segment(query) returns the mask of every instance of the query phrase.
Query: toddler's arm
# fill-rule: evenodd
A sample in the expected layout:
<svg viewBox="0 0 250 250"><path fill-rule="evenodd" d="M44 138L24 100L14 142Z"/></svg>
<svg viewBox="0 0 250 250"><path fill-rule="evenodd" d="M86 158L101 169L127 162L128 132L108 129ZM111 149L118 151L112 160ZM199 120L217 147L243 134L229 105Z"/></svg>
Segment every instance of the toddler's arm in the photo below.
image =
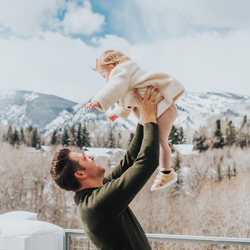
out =
<svg viewBox="0 0 250 250"><path fill-rule="evenodd" d="M97 101L100 105L100 109L104 111L108 110L110 106L117 102L126 92L128 90L129 84L129 75L126 69L118 66L116 66L112 71L112 77L110 77L108 84L103 88L99 91L95 97L93 97L92 101Z"/></svg>

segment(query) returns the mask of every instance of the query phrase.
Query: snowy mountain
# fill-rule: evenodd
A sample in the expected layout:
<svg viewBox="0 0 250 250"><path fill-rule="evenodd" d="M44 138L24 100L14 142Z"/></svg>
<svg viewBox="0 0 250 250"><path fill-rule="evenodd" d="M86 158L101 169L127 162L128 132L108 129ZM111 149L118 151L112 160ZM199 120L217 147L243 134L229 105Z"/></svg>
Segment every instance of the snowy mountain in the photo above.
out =
<svg viewBox="0 0 250 250"><path fill-rule="evenodd" d="M76 103L53 95L49 95L37 93L29 91L25 91L17 90L9 89L11 90L4 90L0 91L0 124L6 126L11 125L14 127L26 127L30 125L34 126L40 129L44 128L45 125L49 123L57 117L62 110L71 108L76 105Z"/></svg>
<svg viewBox="0 0 250 250"><path fill-rule="evenodd" d="M137 121L137 119L131 114L127 120L120 118L112 123L108 120L108 115L112 112L111 108L106 114L96 109L87 112L84 108L84 103L75 103L53 95L47 95L26 91L9 90L0 93L0 124L6 125L10 124L13 126L24 127L30 125L39 127L39 130L44 133L45 138L50 136L54 130L61 132L65 129L80 122L88 126L92 127L92 131L104 133L112 126L116 131L128 130L134 131ZM202 93L186 92L176 103L178 110L178 116L175 125L179 127L182 126L186 132L192 136L194 131L201 126L208 126L213 131L216 119L228 120L232 120L236 127L239 127L242 122L244 114L250 117L250 97L216 90L210 90L207 92Z"/></svg>
<svg viewBox="0 0 250 250"><path fill-rule="evenodd" d="M213 131L215 122L216 119L228 120L232 120L236 126L240 126L244 115L250 116L250 97L248 96L238 95L226 92L215 90L209 90L208 92L200 93L186 92L176 103L178 110L178 116L175 125L179 127L181 126L192 136L194 131L199 129L200 126L210 126ZM61 112L57 118L50 123L46 125L44 131L46 135L50 135L55 130L62 131L65 127L68 128L74 124L80 122L83 124L84 122L88 125L95 125L97 130L98 129L106 131L109 125L112 124L113 128L118 130L127 129L133 131L138 120L131 114L127 120L119 118L115 122L111 123L107 118L112 111L110 109L107 113L101 112L96 109L86 112L84 108L83 109L84 104L78 104L71 109L73 110L65 110Z"/></svg>
<svg viewBox="0 0 250 250"><path fill-rule="evenodd" d="M61 132L66 128L68 129L70 127L74 124L78 124L79 122L82 124L86 124L86 126L94 128L95 131L101 131L101 133L105 133L109 128L110 124L115 131L121 131L125 129L132 131L136 128L137 120L135 116L131 115L129 119L125 120L121 118L117 119L115 122L111 123L108 118L109 115L112 111L111 107L106 113L102 112L97 109L89 110L91 111L86 111L84 107L85 103L75 105L71 110L63 110L56 119L55 119L50 123L46 125L43 132L45 137L51 135L54 130Z"/></svg>
<svg viewBox="0 0 250 250"><path fill-rule="evenodd" d="M209 125L217 119L228 120L232 120L238 128L242 122L244 115L250 116L250 97L216 90L210 90L205 93L197 93L187 92L177 101L178 113L178 117L175 123L185 129L190 128L188 129L195 130L202 126Z"/></svg>

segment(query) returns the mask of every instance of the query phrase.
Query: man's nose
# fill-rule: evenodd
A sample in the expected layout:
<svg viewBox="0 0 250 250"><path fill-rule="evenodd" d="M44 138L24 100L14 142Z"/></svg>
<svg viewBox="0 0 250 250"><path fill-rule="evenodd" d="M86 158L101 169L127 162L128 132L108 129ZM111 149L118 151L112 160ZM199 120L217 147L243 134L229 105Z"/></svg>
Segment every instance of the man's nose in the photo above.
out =
<svg viewBox="0 0 250 250"><path fill-rule="evenodd" d="M90 159L93 160L94 160L94 157L93 156L89 156Z"/></svg>

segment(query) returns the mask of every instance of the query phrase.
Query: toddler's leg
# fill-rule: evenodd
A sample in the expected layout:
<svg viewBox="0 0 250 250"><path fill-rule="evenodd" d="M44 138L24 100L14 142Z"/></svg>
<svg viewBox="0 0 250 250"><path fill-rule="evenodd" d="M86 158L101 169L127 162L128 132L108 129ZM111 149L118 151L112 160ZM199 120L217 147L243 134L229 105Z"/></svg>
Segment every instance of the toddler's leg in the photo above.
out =
<svg viewBox="0 0 250 250"><path fill-rule="evenodd" d="M177 116L177 109L175 104L173 103L158 119L157 121L159 130L160 146L160 167L162 171L170 171L171 169L171 150L168 144L168 140L172 125L174 122Z"/></svg>
<svg viewBox="0 0 250 250"><path fill-rule="evenodd" d="M156 177L153 184L151 188L152 191L160 189L163 189L169 186L177 181L177 175L171 168L171 150L168 144L168 139L171 129L172 125L175 120L177 116L177 109L174 103L157 119L157 121L159 130L160 144L160 171Z"/></svg>

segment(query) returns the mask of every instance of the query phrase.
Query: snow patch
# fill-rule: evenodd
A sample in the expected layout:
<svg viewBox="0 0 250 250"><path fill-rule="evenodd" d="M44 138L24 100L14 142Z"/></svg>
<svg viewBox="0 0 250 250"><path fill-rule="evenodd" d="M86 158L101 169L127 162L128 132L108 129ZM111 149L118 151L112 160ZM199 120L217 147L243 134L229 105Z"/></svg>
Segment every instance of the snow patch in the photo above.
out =
<svg viewBox="0 0 250 250"><path fill-rule="evenodd" d="M192 144L173 144L173 148L177 151L182 155L186 155L197 154L197 151L193 151L193 149L194 145Z"/></svg>
<svg viewBox="0 0 250 250"><path fill-rule="evenodd" d="M16 95L17 90L13 89L4 89L0 91L1 95L1 99L12 98Z"/></svg>
<svg viewBox="0 0 250 250"><path fill-rule="evenodd" d="M2 218L9 219L13 219L30 220L37 220L37 214L35 213L24 211L14 211L10 212L3 214L0 215L0 219L4 219Z"/></svg>
<svg viewBox="0 0 250 250"><path fill-rule="evenodd" d="M24 94L23 98L25 99L25 102L31 101L39 97L40 96L35 93L30 93L32 94Z"/></svg>
<svg viewBox="0 0 250 250"><path fill-rule="evenodd" d="M110 158L111 153L112 154L115 154L119 152L121 152L125 153L126 151L127 150L116 148L96 148L86 147L84 150L84 154L88 156L105 157Z"/></svg>

